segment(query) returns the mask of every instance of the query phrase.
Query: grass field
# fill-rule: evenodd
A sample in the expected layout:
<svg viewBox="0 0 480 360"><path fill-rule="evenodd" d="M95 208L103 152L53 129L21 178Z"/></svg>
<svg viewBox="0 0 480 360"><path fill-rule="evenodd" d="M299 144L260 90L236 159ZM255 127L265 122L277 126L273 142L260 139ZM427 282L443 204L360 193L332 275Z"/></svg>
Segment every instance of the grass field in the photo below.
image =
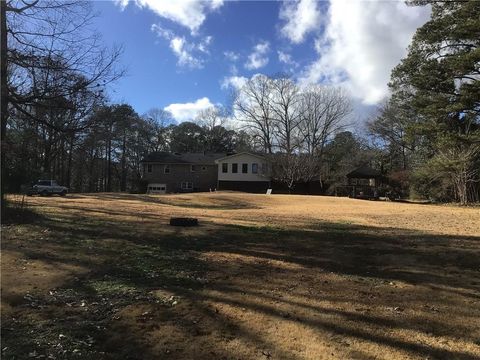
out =
<svg viewBox="0 0 480 360"><path fill-rule="evenodd" d="M2 358L89 359L480 359L480 209L367 201L339 198L278 195L269 196L234 193L213 193L158 196L111 194L28 198L28 208L38 215L31 217L28 209L23 223L2 225ZM170 227L167 222L171 216L197 216L201 225L193 228Z"/></svg>

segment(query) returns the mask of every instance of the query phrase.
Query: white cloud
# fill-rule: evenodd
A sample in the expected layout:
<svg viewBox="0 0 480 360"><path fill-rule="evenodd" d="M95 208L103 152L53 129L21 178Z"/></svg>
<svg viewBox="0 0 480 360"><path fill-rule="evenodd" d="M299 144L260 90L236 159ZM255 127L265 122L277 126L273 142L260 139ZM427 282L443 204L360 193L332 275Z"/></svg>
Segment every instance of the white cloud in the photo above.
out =
<svg viewBox="0 0 480 360"><path fill-rule="evenodd" d="M245 64L245 68L251 70L258 69L267 65L269 61L267 54L269 52L270 46L268 41L262 41L253 47L252 53L248 56L248 60Z"/></svg>
<svg viewBox="0 0 480 360"><path fill-rule="evenodd" d="M191 33L195 34L206 19L206 14L219 8L223 5L223 0L140 0L134 0L135 4L140 7L149 9L161 17L168 19L190 29ZM115 3L123 9L128 5L129 0L115 0Z"/></svg>
<svg viewBox="0 0 480 360"><path fill-rule="evenodd" d="M162 28L160 25L154 24L151 28L158 36L169 41L169 47L177 58L177 65L181 67L196 68L202 68L205 54L209 55L209 47L213 38L212 36L207 36L203 38L197 43L187 41L185 37L175 35L171 30Z"/></svg>
<svg viewBox="0 0 480 360"><path fill-rule="evenodd" d="M282 51L278 51L278 58L279 62L283 63L286 65L288 65L293 69L297 67L298 67L298 63L292 59L291 55L287 53Z"/></svg>
<svg viewBox="0 0 480 360"><path fill-rule="evenodd" d="M152 24L151 27L151 31L155 33L157 36L162 38L166 40L171 40L175 35L173 31L169 29L167 29L163 27L159 24Z"/></svg>
<svg viewBox="0 0 480 360"><path fill-rule="evenodd" d="M406 54L406 50L416 29L428 20L430 12L430 8L420 7L408 7L404 2L396 1L357 1L331 0L327 17L325 33L316 41L315 45L319 58L307 67L299 80L304 83L313 83L318 82L338 84L342 84L351 91L353 95L361 99L364 104L376 104L388 95L388 83L391 71Z"/></svg>
<svg viewBox="0 0 480 360"><path fill-rule="evenodd" d="M170 47L174 54L177 56L178 60L177 64L180 66L183 66L191 68L200 68L203 66L201 60L192 55L192 51L194 50L194 45L186 41L184 37L180 37L176 36L176 37L172 38L170 42Z"/></svg>
<svg viewBox="0 0 480 360"><path fill-rule="evenodd" d="M240 57L239 54L232 51L227 51L223 53L226 59L230 60L231 61L236 62L239 58Z"/></svg>
<svg viewBox="0 0 480 360"><path fill-rule="evenodd" d="M221 88L224 89L232 88L235 89L239 89L244 86L244 84L249 80L245 77L241 76L230 76L224 78L221 83Z"/></svg>
<svg viewBox="0 0 480 360"><path fill-rule="evenodd" d="M114 0L115 5L119 6L121 8L122 12L128 4L129 0Z"/></svg>
<svg viewBox="0 0 480 360"><path fill-rule="evenodd" d="M209 50L208 48L212 41L213 37L211 36L206 36L198 43L197 48L200 51L204 53L209 54Z"/></svg>
<svg viewBox="0 0 480 360"><path fill-rule="evenodd" d="M169 111L178 122L191 121L195 119L199 112L206 109L215 106L210 101L208 97L205 97L198 99L194 102L180 103L174 103L169 105L164 108L165 111Z"/></svg>
<svg viewBox="0 0 480 360"><path fill-rule="evenodd" d="M281 30L281 34L287 38L292 42L296 44L303 42L307 33L319 29L320 22L321 18L317 0L301 0L294 2L284 2L280 10L280 19L285 22Z"/></svg>
<svg viewBox="0 0 480 360"><path fill-rule="evenodd" d="M291 60L291 55L282 51L278 51L278 57L280 62L288 64L291 63L292 59Z"/></svg>

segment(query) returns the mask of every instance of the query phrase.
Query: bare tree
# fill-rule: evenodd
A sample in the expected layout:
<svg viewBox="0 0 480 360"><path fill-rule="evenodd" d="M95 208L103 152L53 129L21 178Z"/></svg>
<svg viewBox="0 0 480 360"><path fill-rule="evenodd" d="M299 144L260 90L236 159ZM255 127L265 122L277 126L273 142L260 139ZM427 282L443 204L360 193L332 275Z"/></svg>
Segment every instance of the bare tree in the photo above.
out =
<svg viewBox="0 0 480 360"><path fill-rule="evenodd" d="M121 76L124 71L115 69L115 64L121 53L120 47L109 50L102 46L99 35L91 28L91 22L95 15L92 6L88 1L36 0L2 0L0 13L1 29L1 122L2 164L5 163L6 150L5 145L9 115L15 112L18 119L23 118L48 127L56 131L73 133L80 130L88 123L77 120L85 115L85 111L77 111L75 115L76 119L72 121L74 107L71 100L78 94L84 92L100 94L104 87ZM45 112L54 111L59 115L61 110L67 110L67 115L64 120L51 122L52 116L44 117ZM2 197L4 193L5 178L2 178ZM89 108L84 110L92 110L93 102Z"/></svg>
<svg viewBox="0 0 480 360"><path fill-rule="evenodd" d="M264 151L269 154L273 153L274 126L272 116L272 83L271 79L264 75L256 75L247 81L245 85L238 90L233 104L234 114L237 119L244 124L253 137L259 140Z"/></svg>
<svg viewBox="0 0 480 360"><path fill-rule="evenodd" d="M227 119L226 112L223 107L213 106L200 111L197 115L195 120L197 124L205 128L206 130L211 131L218 126L225 126Z"/></svg>
<svg viewBox="0 0 480 360"><path fill-rule="evenodd" d="M273 154L269 156L270 163L272 164L272 168L271 175L273 179L286 185L290 193L294 189L297 184L301 182L306 182L311 181L314 167L314 158L305 153L292 153L290 154L278 152L280 153Z"/></svg>
<svg viewBox="0 0 480 360"><path fill-rule="evenodd" d="M463 205L479 200L478 193L476 186L480 181L480 170L478 160L480 153L480 146L477 144L471 144L466 146L454 146L441 151L430 161L431 173L437 179L446 178L452 184L458 201Z"/></svg>
<svg viewBox="0 0 480 360"><path fill-rule="evenodd" d="M341 88L329 87L316 85L312 85L305 88L301 93L300 108L300 118L299 131L301 135L301 142L302 152L308 153L308 159L304 159L304 164L308 169L306 179L308 181L316 177L322 182L322 171L325 146L332 136L346 126L345 119L351 112L351 105L350 100Z"/></svg>
<svg viewBox="0 0 480 360"><path fill-rule="evenodd" d="M43 101L69 96L86 89L98 93L109 83L119 78L124 72L115 68L115 64L121 53L120 47L109 50L102 45L100 37L90 26L95 15L91 2L73 0L67 1L56 0L28 2L27 1L6 1L5 10L6 16L2 25L6 28L8 44L6 58L8 69L7 98L9 107L41 122L30 109L40 106ZM71 74L82 74L81 81L70 81Z"/></svg>
<svg viewBox="0 0 480 360"><path fill-rule="evenodd" d="M345 119L351 112L351 104L349 99L341 88L327 87L325 86L313 85L306 88L301 95L301 114L300 131L302 135L302 140L303 150L312 155L321 155L326 144L333 134L342 129L345 125Z"/></svg>
<svg viewBox="0 0 480 360"><path fill-rule="evenodd" d="M288 154L292 154L299 148L301 139L298 138L301 116L300 99L300 94L299 87L291 79L284 77L280 77L272 80L272 112L275 128L275 132L276 144L281 152Z"/></svg>
<svg viewBox="0 0 480 360"><path fill-rule="evenodd" d="M235 131L227 128L228 116L228 112L226 108L221 106L212 106L200 112L196 118L196 123L201 126L204 132L205 151L220 152L230 152L234 149L236 137L235 136Z"/></svg>
<svg viewBox="0 0 480 360"><path fill-rule="evenodd" d="M146 112L143 116L143 118L152 121L160 127L165 128L169 126L170 125L175 124L175 121L172 114L168 111L158 108L152 108Z"/></svg>
<svg viewBox="0 0 480 360"><path fill-rule="evenodd" d="M172 114L165 110L157 108L153 108L148 111L143 116L148 128L148 134L146 134L149 140L150 147L150 151L168 151L169 149L171 126L175 124L175 121Z"/></svg>

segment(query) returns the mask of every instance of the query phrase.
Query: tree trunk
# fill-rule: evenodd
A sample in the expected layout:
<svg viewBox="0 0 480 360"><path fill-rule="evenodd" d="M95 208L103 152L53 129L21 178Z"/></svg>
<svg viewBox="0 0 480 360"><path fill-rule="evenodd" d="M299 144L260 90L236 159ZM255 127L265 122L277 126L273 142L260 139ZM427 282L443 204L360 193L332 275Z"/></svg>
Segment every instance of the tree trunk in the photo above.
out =
<svg viewBox="0 0 480 360"><path fill-rule="evenodd" d="M72 166L73 151L74 135L72 135L69 142L69 150L67 168L66 178L66 182L65 186L69 187L70 189L71 185L71 178ZM83 169L83 164L82 167Z"/></svg>
<svg viewBox="0 0 480 360"><path fill-rule="evenodd" d="M123 135L122 150L121 169L121 186L120 190L122 191L126 191L127 174L126 167L126 133L125 131Z"/></svg>
<svg viewBox="0 0 480 360"><path fill-rule="evenodd" d="M112 174L111 169L111 152L112 150L111 139L109 139L108 142L107 164L107 185L106 190L107 192L111 192L111 178Z"/></svg>
<svg viewBox="0 0 480 360"><path fill-rule="evenodd" d="M403 170L406 170L407 168L406 151L405 147L406 146L402 145L402 154Z"/></svg>
<svg viewBox="0 0 480 360"><path fill-rule="evenodd" d="M0 23L1 21L0 30L1 34L0 45L1 50L0 61L1 100L1 143L1 164L2 168L1 175L1 209L3 214L5 207L6 173L5 169L6 153L6 132L8 117L8 105L7 82L7 35L6 12L6 7L7 5L5 0L0 0Z"/></svg>

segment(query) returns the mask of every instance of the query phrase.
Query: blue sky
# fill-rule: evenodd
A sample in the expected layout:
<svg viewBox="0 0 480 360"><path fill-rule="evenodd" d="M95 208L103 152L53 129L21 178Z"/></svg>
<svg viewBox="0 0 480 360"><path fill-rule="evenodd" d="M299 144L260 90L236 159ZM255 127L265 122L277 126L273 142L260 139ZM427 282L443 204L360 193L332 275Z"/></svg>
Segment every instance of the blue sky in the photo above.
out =
<svg viewBox="0 0 480 360"><path fill-rule="evenodd" d="M195 116L196 112L213 104L228 102L230 92L256 73L271 75L281 72L290 74L299 84L318 83L347 88L354 100L357 117L389 95L386 86L391 69L404 55L415 29L428 19L429 9L407 7L401 1L325 1L305 0L284 2L274 1L252 1L140 0L96 1L93 5L100 14L95 23L106 45L123 45L124 51L121 61L128 75L110 87L109 93L112 101L129 103L141 114L154 107L170 110L179 122Z"/></svg>

